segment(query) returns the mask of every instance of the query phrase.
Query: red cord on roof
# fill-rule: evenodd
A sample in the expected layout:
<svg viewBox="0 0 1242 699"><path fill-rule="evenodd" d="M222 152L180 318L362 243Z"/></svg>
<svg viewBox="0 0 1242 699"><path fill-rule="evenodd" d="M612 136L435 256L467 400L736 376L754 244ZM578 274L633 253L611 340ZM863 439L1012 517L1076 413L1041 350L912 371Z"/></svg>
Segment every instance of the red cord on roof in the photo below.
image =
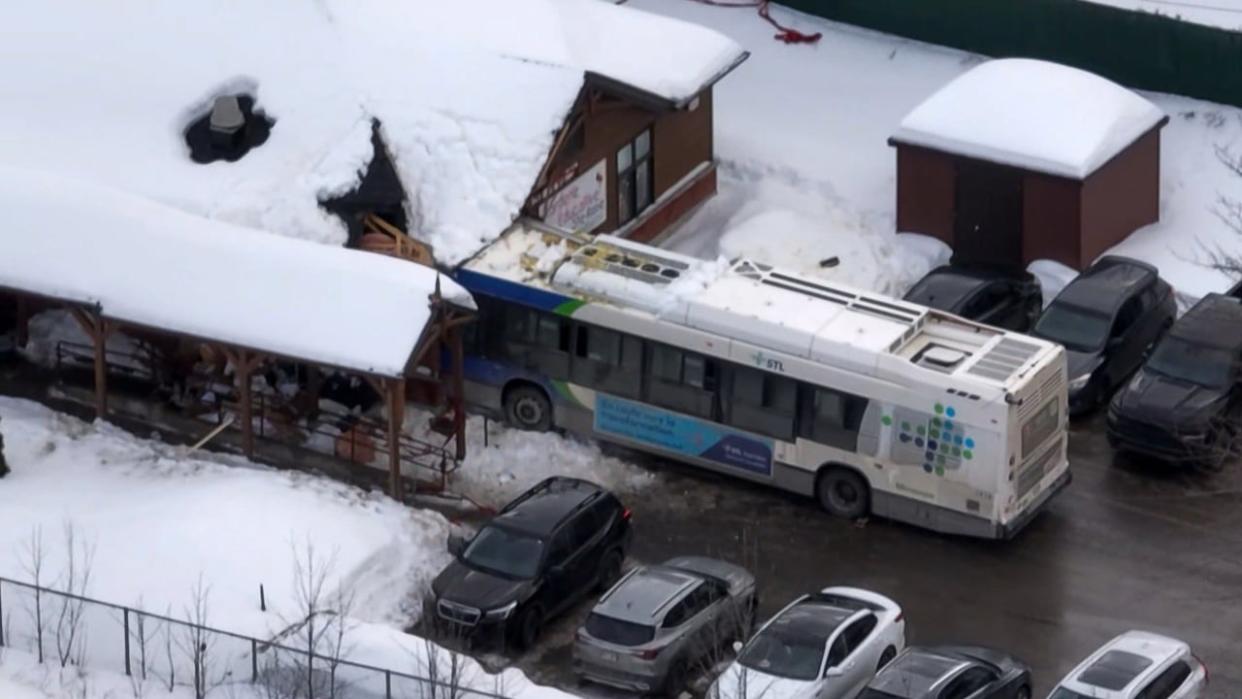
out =
<svg viewBox="0 0 1242 699"><path fill-rule="evenodd" d="M822 33L807 34L780 24L770 16L770 0L690 0L698 3L716 7L733 8L757 8L759 16L776 28L779 32L773 38L787 44L804 43L817 43L822 37ZM615 4L625 4L626 0L615 0Z"/></svg>

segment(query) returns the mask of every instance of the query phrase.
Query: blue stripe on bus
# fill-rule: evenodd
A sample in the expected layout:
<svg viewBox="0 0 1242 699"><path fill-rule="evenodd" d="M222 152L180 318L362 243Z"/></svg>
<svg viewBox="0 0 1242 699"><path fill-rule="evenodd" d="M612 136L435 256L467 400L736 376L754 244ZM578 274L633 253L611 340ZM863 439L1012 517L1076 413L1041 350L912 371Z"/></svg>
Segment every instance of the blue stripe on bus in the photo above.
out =
<svg viewBox="0 0 1242 699"><path fill-rule="evenodd" d="M455 280L464 287L467 291L521 304L545 311L552 312L560 305L573 299L570 297L530 287L519 283L464 269L458 269L455 275Z"/></svg>

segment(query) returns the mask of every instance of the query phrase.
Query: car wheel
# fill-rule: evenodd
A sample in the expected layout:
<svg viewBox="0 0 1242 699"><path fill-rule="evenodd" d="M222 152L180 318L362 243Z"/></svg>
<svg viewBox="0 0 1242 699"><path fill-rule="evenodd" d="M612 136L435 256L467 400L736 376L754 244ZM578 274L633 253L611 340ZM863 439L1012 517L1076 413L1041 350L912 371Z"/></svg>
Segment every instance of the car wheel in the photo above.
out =
<svg viewBox="0 0 1242 699"><path fill-rule="evenodd" d="M513 388L506 393L504 400L504 406L507 422L513 427L524 430L542 432L549 430L552 424L552 407L547 395L539 388L524 385Z"/></svg>
<svg viewBox="0 0 1242 699"><path fill-rule="evenodd" d="M877 674L885 667L896 657L896 649L892 646L887 646L879 658L876 670Z"/></svg>
<svg viewBox="0 0 1242 699"><path fill-rule="evenodd" d="M533 606L520 613L511 636L511 643L517 651L524 651L533 646L538 637L543 620L541 611L537 606Z"/></svg>
<svg viewBox="0 0 1242 699"><path fill-rule="evenodd" d="M817 498L821 507L826 511L835 516L851 519L863 517L869 512L869 487L862 477L854 471L841 468L831 468L822 474L818 480L816 490Z"/></svg>
<svg viewBox="0 0 1242 699"><path fill-rule="evenodd" d="M602 592L606 591L612 587L621 576L623 561L623 556L621 552L616 550L612 550L606 554L600 568L601 573L597 586L597 591Z"/></svg>
<svg viewBox="0 0 1242 699"><path fill-rule="evenodd" d="M664 681L662 694L667 697L674 698L680 696L686 685L688 677L688 667L685 660L677 660L671 664Z"/></svg>

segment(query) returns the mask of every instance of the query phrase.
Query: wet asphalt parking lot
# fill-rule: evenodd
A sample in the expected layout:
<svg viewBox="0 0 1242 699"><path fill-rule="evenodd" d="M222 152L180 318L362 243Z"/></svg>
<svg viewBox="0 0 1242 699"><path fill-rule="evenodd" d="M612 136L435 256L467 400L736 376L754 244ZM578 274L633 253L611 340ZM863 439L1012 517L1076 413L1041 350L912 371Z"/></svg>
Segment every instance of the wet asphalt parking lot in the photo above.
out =
<svg viewBox="0 0 1242 699"><path fill-rule="evenodd" d="M876 519L860 525L824 516L811 501L697 470L661 463L652 466L662 472L652 487L626 501L634 510L635 536L629 565L690 553L713 555L747 564L758 575L764 619L799 594L831 585L850 585L877 590L904 606L909 644L966 643L996 646L1016 654L1032 666L1035 697L1044 696L1060 678L1090 652L1119 632L1136 627L1166 633L1187 641L1210 668L1209 698L1242 698L1242 465L1232 463L1219 472L1195 472L1112 454L1104 436L1102 414L1072 424L1070 454L1074 482L1012 542L977 541L944 536ZM591 607L589 600L547 627L539 646L515 662L537 681L592 695L618 696L624 693L576 683L569 666L573 633Z"/></svg>

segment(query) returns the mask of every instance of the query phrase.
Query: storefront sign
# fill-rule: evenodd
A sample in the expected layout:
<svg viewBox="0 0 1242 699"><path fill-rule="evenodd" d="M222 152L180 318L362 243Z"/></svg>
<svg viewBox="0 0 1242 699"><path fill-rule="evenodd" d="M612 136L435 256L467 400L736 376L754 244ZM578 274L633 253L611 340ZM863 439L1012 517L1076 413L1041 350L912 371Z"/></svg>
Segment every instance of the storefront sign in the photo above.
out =
<svg viewBox="0 0 1242 699"><path fill-rule="evenodd" d="M542 215L544 222L561 229L573 232L589 232L603 224L607 216L606 160L601 160L547 199L542 208Z"/></svg>
<svg viewBox="0 0 1242 699"><path fill-rule="evenodd" d="M771 476L773 457L773 440L733 432L712 423L681 415L643 404L597 393L595 403L594 429L600 433L609 434L644 443L672 452L702 459L765 476Z"/></svg>

